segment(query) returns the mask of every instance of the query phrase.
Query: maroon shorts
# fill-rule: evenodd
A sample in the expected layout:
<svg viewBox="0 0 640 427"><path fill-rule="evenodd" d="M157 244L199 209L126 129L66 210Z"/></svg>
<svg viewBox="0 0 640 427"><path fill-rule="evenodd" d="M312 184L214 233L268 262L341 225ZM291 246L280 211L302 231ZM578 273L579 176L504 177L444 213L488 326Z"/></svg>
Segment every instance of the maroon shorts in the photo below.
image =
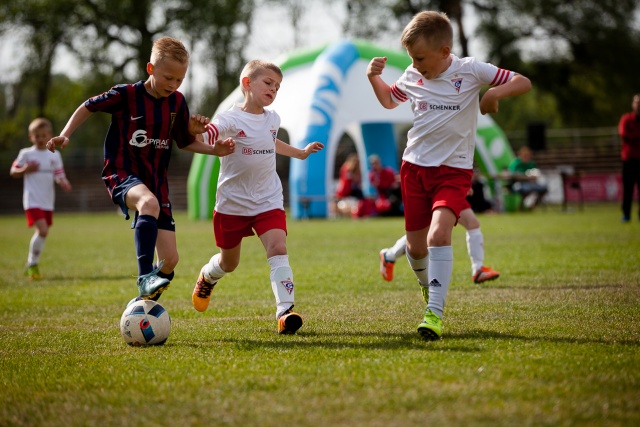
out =
<svg viewBox="0 0 640 427"><path fill-rule="evenodd" d="M38 209L40 208L30 208L25 211L27 222L28 227L32 227L36 220L45 219L48 226L52 226L53 211Z"/></svg>
<svg viewBox="0 0 640 427"><path fill-rule="evenodd" d="M433 210L440 207L448 207L458 218L461 211L469 207L466 196L471 185L472 170L453 168L448 166L426 167L416 165L403 161L401 168L401 187L404 205L405 227L406 231L417 231L427 227L431 224Z"/></svg>
<svg viewBox="0 0 640 427"><path fill-rule="evenodd" d="M272 229L281 229L287 232L286 223L286 214L284 210L279 209L275 209L252 216L246 216L230 215L224 214L214 211L213 224L215 240L218 247L224 249L231 249L237 246L244 237L254 236L254 231L259 236Z"/></svg>

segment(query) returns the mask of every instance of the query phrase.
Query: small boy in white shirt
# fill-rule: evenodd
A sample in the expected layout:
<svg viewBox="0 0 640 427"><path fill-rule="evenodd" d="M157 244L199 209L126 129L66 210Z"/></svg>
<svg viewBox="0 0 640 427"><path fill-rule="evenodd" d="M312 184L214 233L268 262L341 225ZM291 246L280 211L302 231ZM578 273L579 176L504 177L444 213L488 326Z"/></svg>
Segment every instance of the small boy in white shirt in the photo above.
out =
<svg viewBox="0 0 640 427"><path fill-rule="evenodd" d="M35 232L31 239L25 273L30 279L42 279L38 265L40 256L44 248L46 238L53 221L53 216L55 196L55 182L66 192L71 191L71 185L65 175L62 159L59 152L53 153L47 150L46 143L53 135L52 123L44 118L37 118L30 123L28 130L29 139L33 143L32 147L21 149L10 170L10 176L24 179L23 196L23 204L28 226L35 226Z"/></svg>

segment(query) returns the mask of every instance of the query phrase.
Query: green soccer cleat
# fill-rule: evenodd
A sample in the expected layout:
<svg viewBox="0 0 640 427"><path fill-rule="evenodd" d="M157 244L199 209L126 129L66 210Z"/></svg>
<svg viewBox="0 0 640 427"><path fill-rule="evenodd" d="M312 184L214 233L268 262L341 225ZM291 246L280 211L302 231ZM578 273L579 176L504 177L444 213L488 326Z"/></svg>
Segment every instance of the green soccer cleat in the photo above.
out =
<svg viewBox="0 0 640 427"><path fill-rule="evenodd" d="M441 339L443 328L443 324L441 318L430 310L431 309L427 308L424 317L423 321L418 325L418 331L422 336L426 340L432 341Z"/></svg>
<svg viewBox="0 0 640 427"><path fill-rule="evenodd" d="M155 269L144 275L138 277L137 284L139 291L139 297L142 299L147 300L151 299L157 301L162 293L169 287L170 282L168 279L159 277L157 274L163 266L163 261L160 261Z"/></svg>
<svg viewBox="0 0 640 427"><path fill-rule="evenodd" d="M24 274L30 279L33 280L38 280L42 279L42 275L40 274L39 269L37 264L33 264L26 267Z"/></svg>

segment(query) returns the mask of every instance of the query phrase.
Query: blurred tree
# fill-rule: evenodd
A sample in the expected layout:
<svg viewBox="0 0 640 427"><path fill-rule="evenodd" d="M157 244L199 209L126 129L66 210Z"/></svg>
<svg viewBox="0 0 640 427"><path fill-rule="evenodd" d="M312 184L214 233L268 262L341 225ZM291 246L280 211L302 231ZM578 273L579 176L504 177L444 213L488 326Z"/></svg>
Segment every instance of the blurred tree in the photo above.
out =
<svg viewBox="0 0 640 427"><path fill-rule="evenodd" d="M145 77L145 67L150 57L153 40L170 32L174 16L179 5L170 0L81 0L74 6L74 14L82 30L71 41L68 46L78 58L85 70L111 77L113 84L139 80Z"/></svg>
<svg viewBox="0 0 640 427"><path fill-rule="evenodd" d="M201 95L203 101L199 107L200 111L213 113L218 106L238 85L240 73L245 64L243 53L251 33L251 25L255 3L254 0L184 0L179 3L175 15L181 29L193 43L195 51L199 49L198 62L212 68L209 79Z"/></svg>
<svg viewBox="0 0 640 427"><path fill-rule="evenodd" d="M392 10L395 16L400 20L408 23L413 16L418 13L425 10L437 10L446 13L454 26L460 48L460 56L465 57L469 56L467 35L463 25L463 0L395 0L392 6Z"/></svg>
<svg viewBox="0 0 640 427"><path fill-rule="evenodd" d="M640 92L640 80L637 73L640 68L640 30L638 19L640 0L585 0L577 1L555 0L521 1L503 0L473 0L473 4L479 13L481 18L478 32L488 45L489 61L505 68L517 70L528 76L540 92L552 94L556 101L563 126L573 127L588 126L614 126L621 114L629 108L629 101L633 93Z"/></svg>
<svg viewBox="0 0 640 427"><path fill-rule="evenodd" d="M0 5L0 35L4 35L20 29L25 36L25 43L20 52L25 56L18 69L19 79L11 88L11 96L6 111L7 118L14 118L21 103L25 88L29 87L35 96L30 115L35 116L41 116L45 114L45 107L48 100L52 77L52 67L57 47L69 41L76 28L73 22L60 26L61 21L66 21L66 17L74 2L73 0L47 0L37 1L15 0L4 0Z"/></svg>
<svg viewBox="0 0 640 427"><path fill-rule="evenodd" d="M393 4L397 0L347 0L346 5L347 15L343 25L343 32L349 37L373 41L379 41L388 36L399 49L400 46L400 33L402 29L397 19L389 19L389 11Z"/></svg>
<svg viewBox="0 0 640 427"><path fill-rule="evenodd" d="M23 130L35 116L49 116L59 131L80 102L107 89L117 83L138 81L146 77L145 66L149 59L153 40L161 36L169 35L183 39L188 48L204 44L206 62L214 64L210 77L212 96L202 98L210 99L214 107L236 86L239 73L244 63L242 55L250 30L253 0L206 1L201 0L89 0L4 0L0 5L0 37L6 39L17 33L24 34L24 59L17 70L18 80L4 86L0 136L0 144L13 150L23 144ZM70 82L66 79L53 79L52 72L53 61L64 46L76 59L70 74L83 76L80 80L84 88L73 101L64 90ZM50 102L52 83L64 85L55 89L57 95L54 103ZM102 139L86 138L87 143L101 145ZM92 124L85 127L94 131Z"/></svg>

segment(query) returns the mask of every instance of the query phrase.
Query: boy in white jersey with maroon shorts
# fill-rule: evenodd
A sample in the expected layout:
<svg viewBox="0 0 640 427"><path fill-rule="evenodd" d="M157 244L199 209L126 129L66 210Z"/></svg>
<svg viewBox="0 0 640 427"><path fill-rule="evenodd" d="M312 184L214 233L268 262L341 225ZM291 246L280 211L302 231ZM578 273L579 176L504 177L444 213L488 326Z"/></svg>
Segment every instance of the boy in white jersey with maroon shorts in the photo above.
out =
<svg viewBox="0 0 640 427"><path fill-rule="evenodd" d="M195 309L202 312L207 309L213 288L225 274L234 271L240 262L241 242L243 238L257 234L266 250L266 256L271 268L270 279L277 306L276 315L279 334L293 334L303 325L302 317L293 311L294 295L293 273L289 264L286 246L286 218L283 202L283 189L276 171L276 153L304 160L311 154L322 149L324 145L318 142L309 143L303 150L291 146L276 138L281 119L275 111L264 109L274 101L283 78L280 68L271 63L255 60L245 66L240 77L240 86L245 98L243 103L236 105L231 109L216 115L206 127L205 142L232 137L236 143L235 153L221 159L213 221L215 239L220 252L212 257L202 268L192 295L192 302Z"/></svg>
<svg viewBox="0 0 640 427"><path fill-rule="evenodd" d="M418 13L404 29L401 40L413 62L391 87L381 77L387 58L373 58L367 69L367 75L377 98L383 107L392 109L409 99L414 115L414 125L409 131L401 169L401 184L405 213L405 226L407 238L407 258L421 286L427 289L428 302L423 320L417 330L425 339L432 340L442 338L442 316L453 267L453 253L451 245L452 230L465 206L465 198L471 185L478 107L482 114L498 112L499 99L524 94L530 90L532 84L526 77L471 58L459 58L452 54L453 32L450 21L444 13L426 11ZM484 85L491 86L479 101L479 92Z"/></svg>

